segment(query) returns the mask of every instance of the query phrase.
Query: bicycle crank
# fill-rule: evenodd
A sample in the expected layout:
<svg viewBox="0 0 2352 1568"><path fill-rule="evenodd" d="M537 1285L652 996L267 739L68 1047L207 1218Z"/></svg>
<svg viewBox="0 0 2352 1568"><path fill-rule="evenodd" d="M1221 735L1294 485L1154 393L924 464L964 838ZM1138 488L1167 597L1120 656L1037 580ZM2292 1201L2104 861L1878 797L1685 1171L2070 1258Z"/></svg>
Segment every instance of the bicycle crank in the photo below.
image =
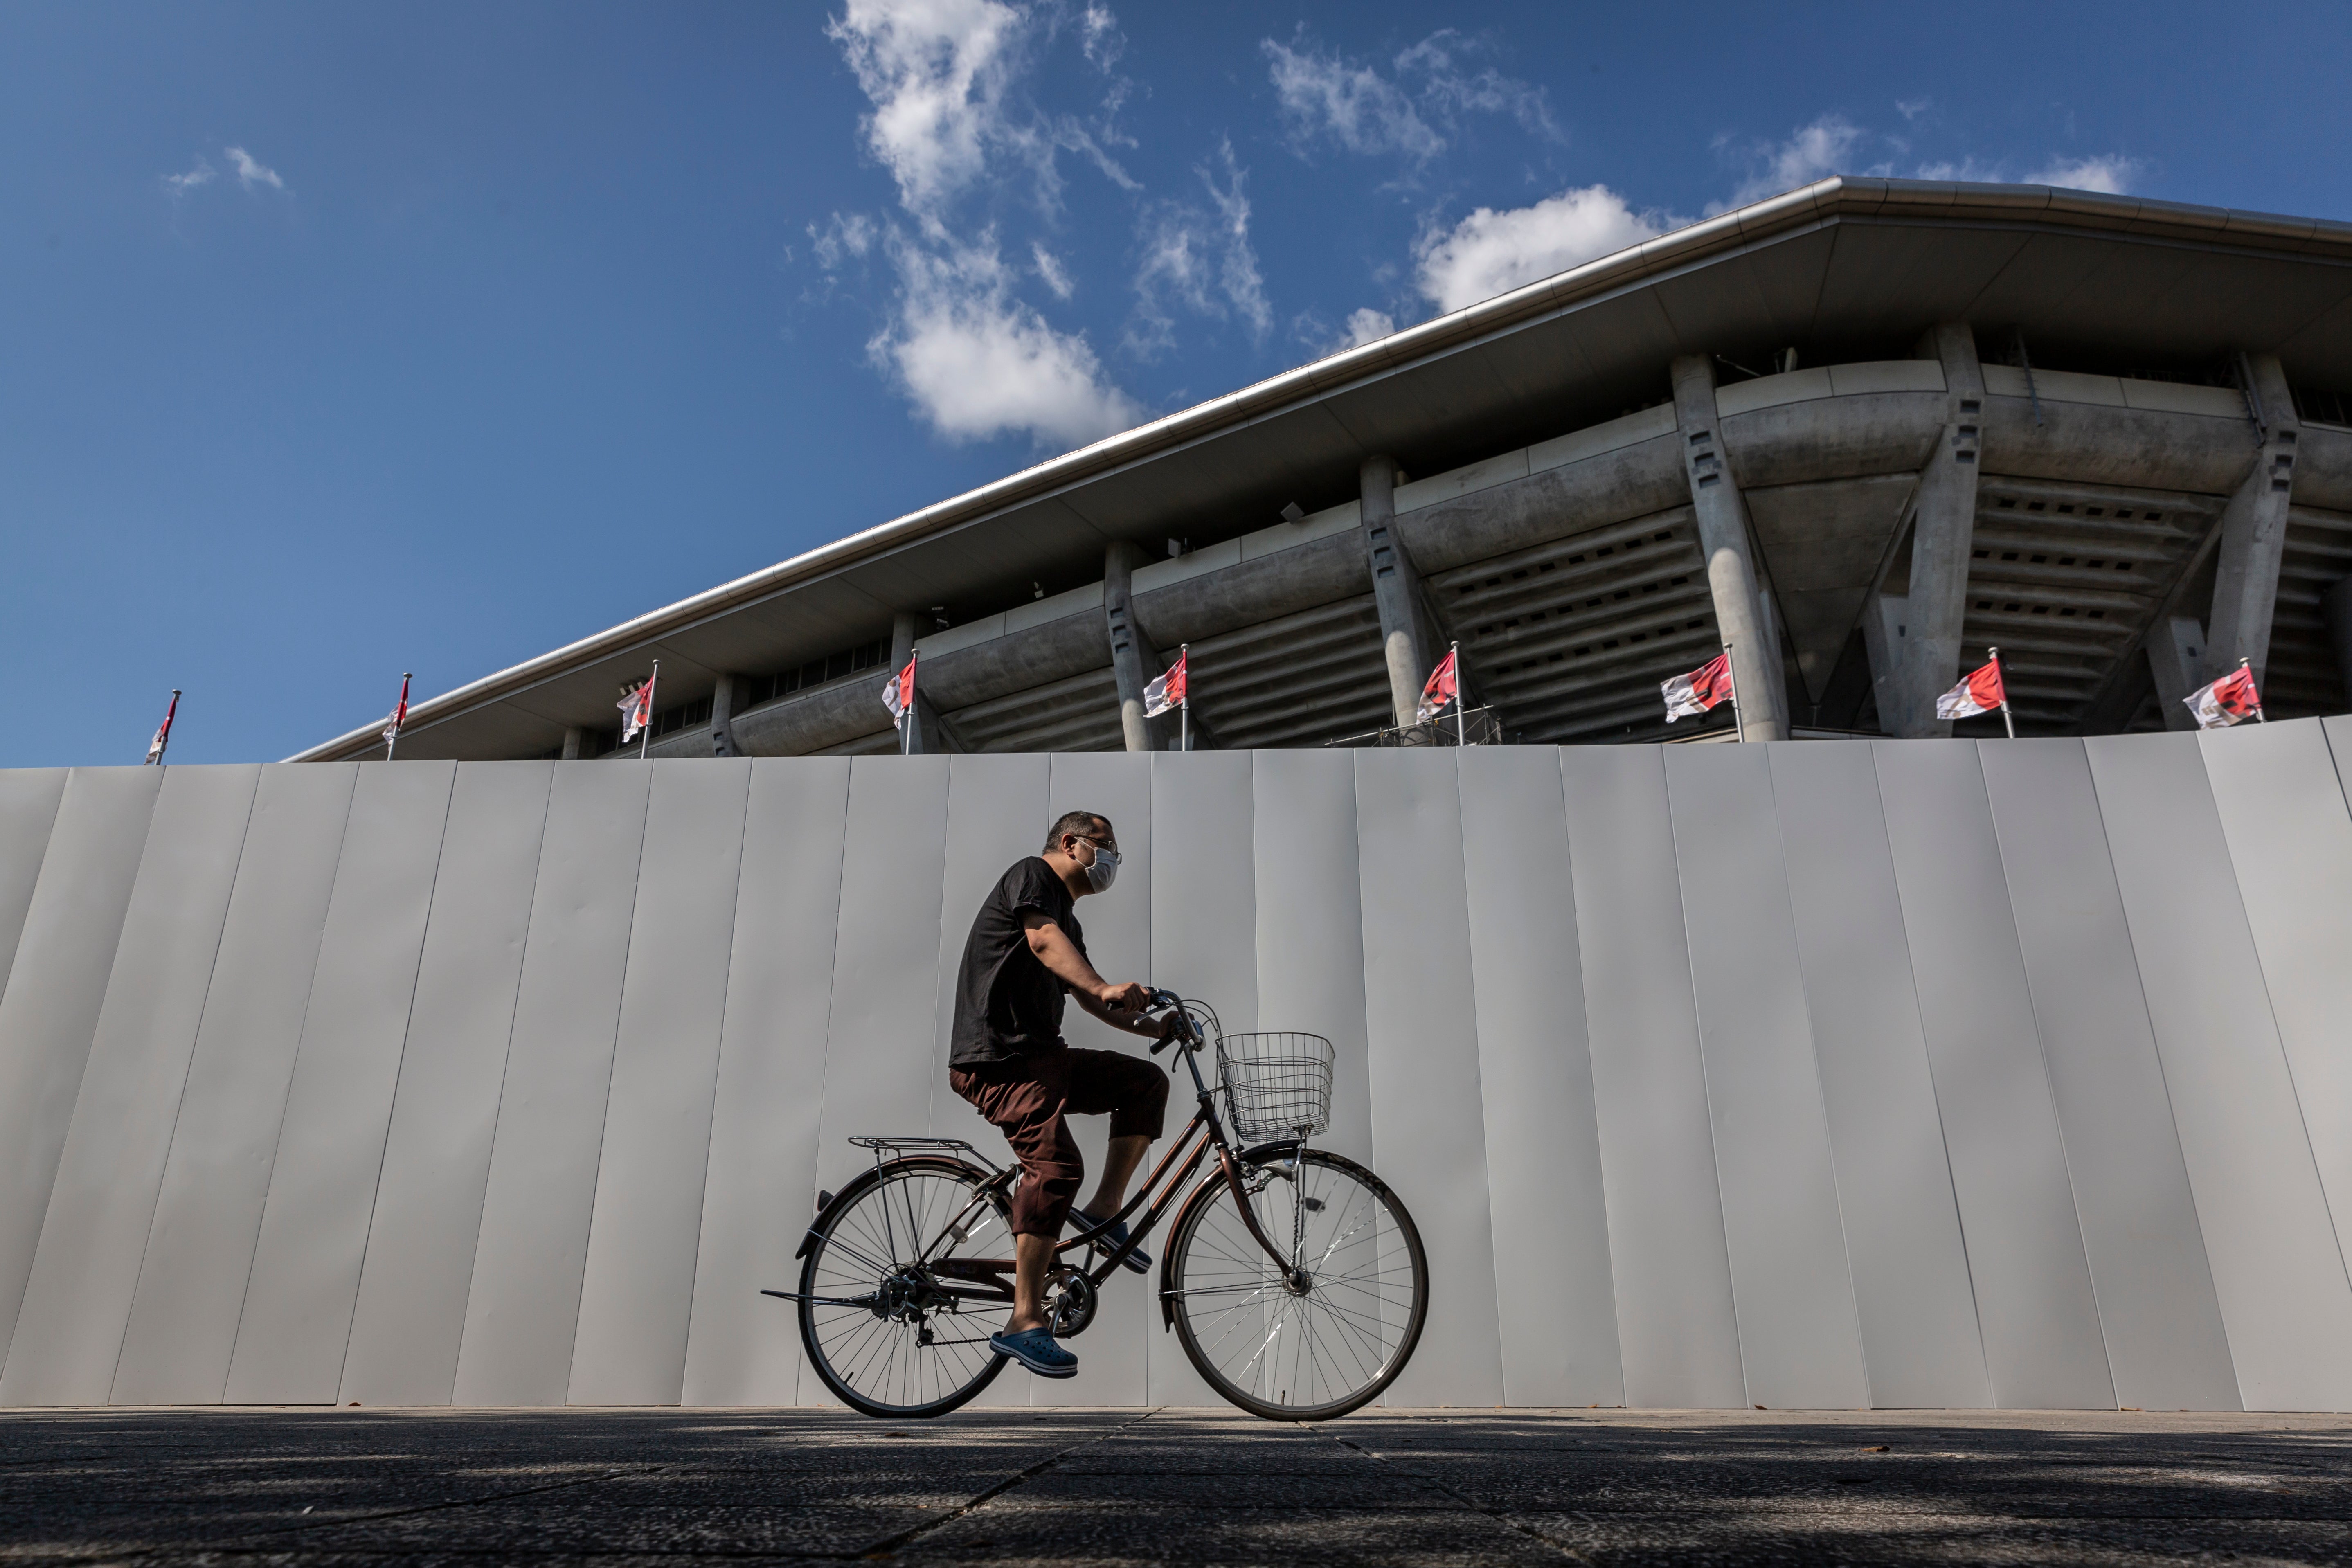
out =
<svg viewBox="0 0 2352 1568"><path fill-rule="evenodd" d="M1046 1310L1052 1331L1058 1340L1081 1333L1094 1320L1098 1303L1098 1291L1093 1280L1079 1269L1065 1267L1047 1276Z"/></svg>

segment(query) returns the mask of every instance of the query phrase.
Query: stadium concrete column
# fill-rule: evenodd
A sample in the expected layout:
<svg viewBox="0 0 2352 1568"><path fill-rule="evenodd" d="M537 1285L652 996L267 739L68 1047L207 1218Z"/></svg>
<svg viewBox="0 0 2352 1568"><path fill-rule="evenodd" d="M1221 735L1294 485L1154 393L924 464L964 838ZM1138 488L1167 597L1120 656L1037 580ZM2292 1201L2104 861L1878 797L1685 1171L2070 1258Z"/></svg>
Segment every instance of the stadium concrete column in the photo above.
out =
<svg viewBox="0 0 2352 1568"><path fill-rule="evenodd" d="M1745 505L1718 436L1712 363L1706 355L1691 355L1673 361L1672 378L1684 459L1720 635L1732 645L1732 672L1740 702L1742 738L1752 741L1782 740L1788 737L1788 711L1782 662L1763 606Z"/></svg>
<svg viewBox="0 0 2352 1568"><path fill-rule="evenodd" d="M2248 409L2255 423L2260 445L2256 462L2231 497L2223 513L2202 679L2207 681L2237 668L2241 658L2250 661L2258 687L2263 682L2287 526L2299 434L2299 422L2281 364L2274 354L2246 355Z"/></svg>
<svg viewBox="0 0 2352 1568"><path fill-rule="evenodd" d="M1107 551L1104 583L1104 611L1119 706L1125 749L1130 752L1155 750L1150 725L1146 718L1144 689L1150 677L1146 670L1144 652L1131 611L1132 574L1145 558L1140 547L1129 541L1115 541Z"/></svg>
<svg viewBox="0 0 2352 1568"><path fill-rule="evenodd" d="M1414 724L1421 690L1432 665L1420 633L1418 575L1394 527L1395 462L1386 456L1365 458L1360 474L1360 523L1381 625L1395 724L1401 728Z"/></svg>
<svg viewBox="0 0 2352 1568"><path fill-rule="evenodd" d="M2347 699L2352 699L2352 576L2347 576L2325 592L2323 601L2326 621L2339 676Z"/></svg>
<svg viewBox="0 0 2352 1568"><path fill-rule="evenodd" d="M1966 322L1947 321L1934 327L1921 345L1941 363L1947 389L1947 418L1935 450L1929 456L1916 493L1902 669L1898 706L1890 732L1911 737L1950 735L1951 722L1935 718L1935 699L1955 684L1963 660L1961 643L1977 504L1983 382L1972 331Z"/></svg>
<svg viewBox="0 0 2352 1568"><path fill-rule="evenodd" d="M584 732L582 727L572 725L565 730L561 750L561 760L578 760L582 754Z"/></svg>
<svg viewBox="0 0 2352 1568"><path fill-rule="evenodd" d="M2193 731L2198 726L2185 699L2205 681L2203 672L2206 639L2204 629L2192 616L2160 616L2143 638L2142 646L2148 662L2165 727L2173 731Z"/></svg>
<svg viewBox="0 0 2352 1568"><path fill-rule="evenodd" d="M714 756L731 757L741 754L734 742L730 729L738 681L734 673L721 673L718 678L712 699L710 731Z"/></svg>

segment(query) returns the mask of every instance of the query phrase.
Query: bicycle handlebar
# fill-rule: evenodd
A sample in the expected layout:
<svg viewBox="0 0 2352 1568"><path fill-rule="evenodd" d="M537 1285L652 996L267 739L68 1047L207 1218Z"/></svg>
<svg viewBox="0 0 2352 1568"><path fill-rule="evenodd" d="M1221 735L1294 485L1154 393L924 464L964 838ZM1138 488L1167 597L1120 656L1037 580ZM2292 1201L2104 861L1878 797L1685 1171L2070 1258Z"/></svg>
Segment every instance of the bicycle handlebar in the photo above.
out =
<svg viewBox="0 0 2352 1568"><path fill-rule="evenodd" d="M1188 1012L1184 1012L1181 999L1171 992L1148 987L1143 1010L1147 1013L1160 1013L1173 1008L1182 1015L1184 1022L1183 1043L1188 1049L1199 1045L1199 1030ZM1174 1041L1169 1037L1164 1037L1150 1046L1150 1054L1155 1056Z"/></svg>

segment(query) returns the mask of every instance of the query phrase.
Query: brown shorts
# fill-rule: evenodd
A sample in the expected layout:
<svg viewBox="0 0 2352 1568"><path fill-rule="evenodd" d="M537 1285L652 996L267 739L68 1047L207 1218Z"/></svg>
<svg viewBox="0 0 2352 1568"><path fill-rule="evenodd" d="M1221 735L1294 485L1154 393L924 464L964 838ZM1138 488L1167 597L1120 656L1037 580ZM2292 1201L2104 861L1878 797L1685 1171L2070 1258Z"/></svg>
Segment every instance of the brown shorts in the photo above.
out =
<svg viewBox="0 0 2352 1568"><path fill-rule="evenodd" d="M1012 1233L1058 1239L1083 1178L1083 1158L1065 1121L1066 1113L1110 1115L1110 1137L1142 1135L1157 1140L1162 1130L1170 1081L1159 1067L1143 1058L1109 1050L1062 1048L969 1069L950 1068L950 1086L1006 1136L1024 1173L1012 1197Z"/></svg>

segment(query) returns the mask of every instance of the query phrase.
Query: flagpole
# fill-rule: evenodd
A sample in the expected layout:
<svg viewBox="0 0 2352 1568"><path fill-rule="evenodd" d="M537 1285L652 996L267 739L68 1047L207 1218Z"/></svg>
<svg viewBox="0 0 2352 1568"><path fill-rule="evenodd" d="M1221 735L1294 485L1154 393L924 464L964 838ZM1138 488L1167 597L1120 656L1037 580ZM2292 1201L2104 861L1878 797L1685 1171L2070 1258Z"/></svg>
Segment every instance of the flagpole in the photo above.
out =
<svg viewBox="0 0 2352 1568"><path fill-rule="evenodd" d="M1449 659L1452 663L1455 689L1454 692L1457 723L1457 749L1466 745L1466 722L1465 710L1466 700L1462 670L1459 663L1458 640L1450 644Z"/></svg>
<svg viewBox="0 0 2352 1568"><path fill-rule="evenodd" d="M919 649L910 647L908 669L909 673L906 691L902 693L903 706L899 718L899 728L901 735L901 755L911 755L912 734L917 719L914 673L919 664Z"/></svg>
<svg viewBox="0 0 2352 1568"><path fill-rule="evenodd" d="M393 760L404 712L408 692L413 672L404 672L401 695L386 745L386 762Z"/></svg>
<svg viewBox="0 0 2352 1568"><path fill-rule="evenodd" d="M652 671L645 689L643 738L641 742L641 760L649 760L649 746L654 716L654 703L658 679L659 662L657 658L652 661Z"/></svg>
<svg viewBox="0 0 2352 1568"><path fill-rule="evenodd" d="M2014 739L2015 733L2011 706L2006 694L2005 677L2000 668L1997 647L1988 647L1989 662L1993 666L1997 678L2000 682L2001 696L2000 708L2008 738Z"/></svg>
<svg viewBox="0 0 2352 1568"><path fill-rule="evenodd" d="M2255 694L2255 712L2258 721L2267 723L2258 688ZM2247 673L2249 686L2254 685L2251 674L2249 658L2242 658L2240 661L2241 669Z"/></svg>
<svg viewBox="0 0 2352 1568"><path fill-rule="evenodd" d="M183 694L181 689L173 689L165 720L161 731L153 760L156 765L163 765L168 746L170 731L175 716L177 700Z"/></svg>
<svg viewBox="0 0 2352 1568"><path fill-rule="evenodd" d="M1185 671L1184 694L1180 698L1180 752L1189 752L1189 644L1180 644L1179 668Z"/></svg>
<svg viewBox="0 0 2352 1568"><path fill-rule="evenodd" d="M1731 654L1733 645L1727 641L1720 645L1725 658L1727 681L1729 689L1729 699L1733 710L1736 739L1742 743L1746 742Z"/></svg>

